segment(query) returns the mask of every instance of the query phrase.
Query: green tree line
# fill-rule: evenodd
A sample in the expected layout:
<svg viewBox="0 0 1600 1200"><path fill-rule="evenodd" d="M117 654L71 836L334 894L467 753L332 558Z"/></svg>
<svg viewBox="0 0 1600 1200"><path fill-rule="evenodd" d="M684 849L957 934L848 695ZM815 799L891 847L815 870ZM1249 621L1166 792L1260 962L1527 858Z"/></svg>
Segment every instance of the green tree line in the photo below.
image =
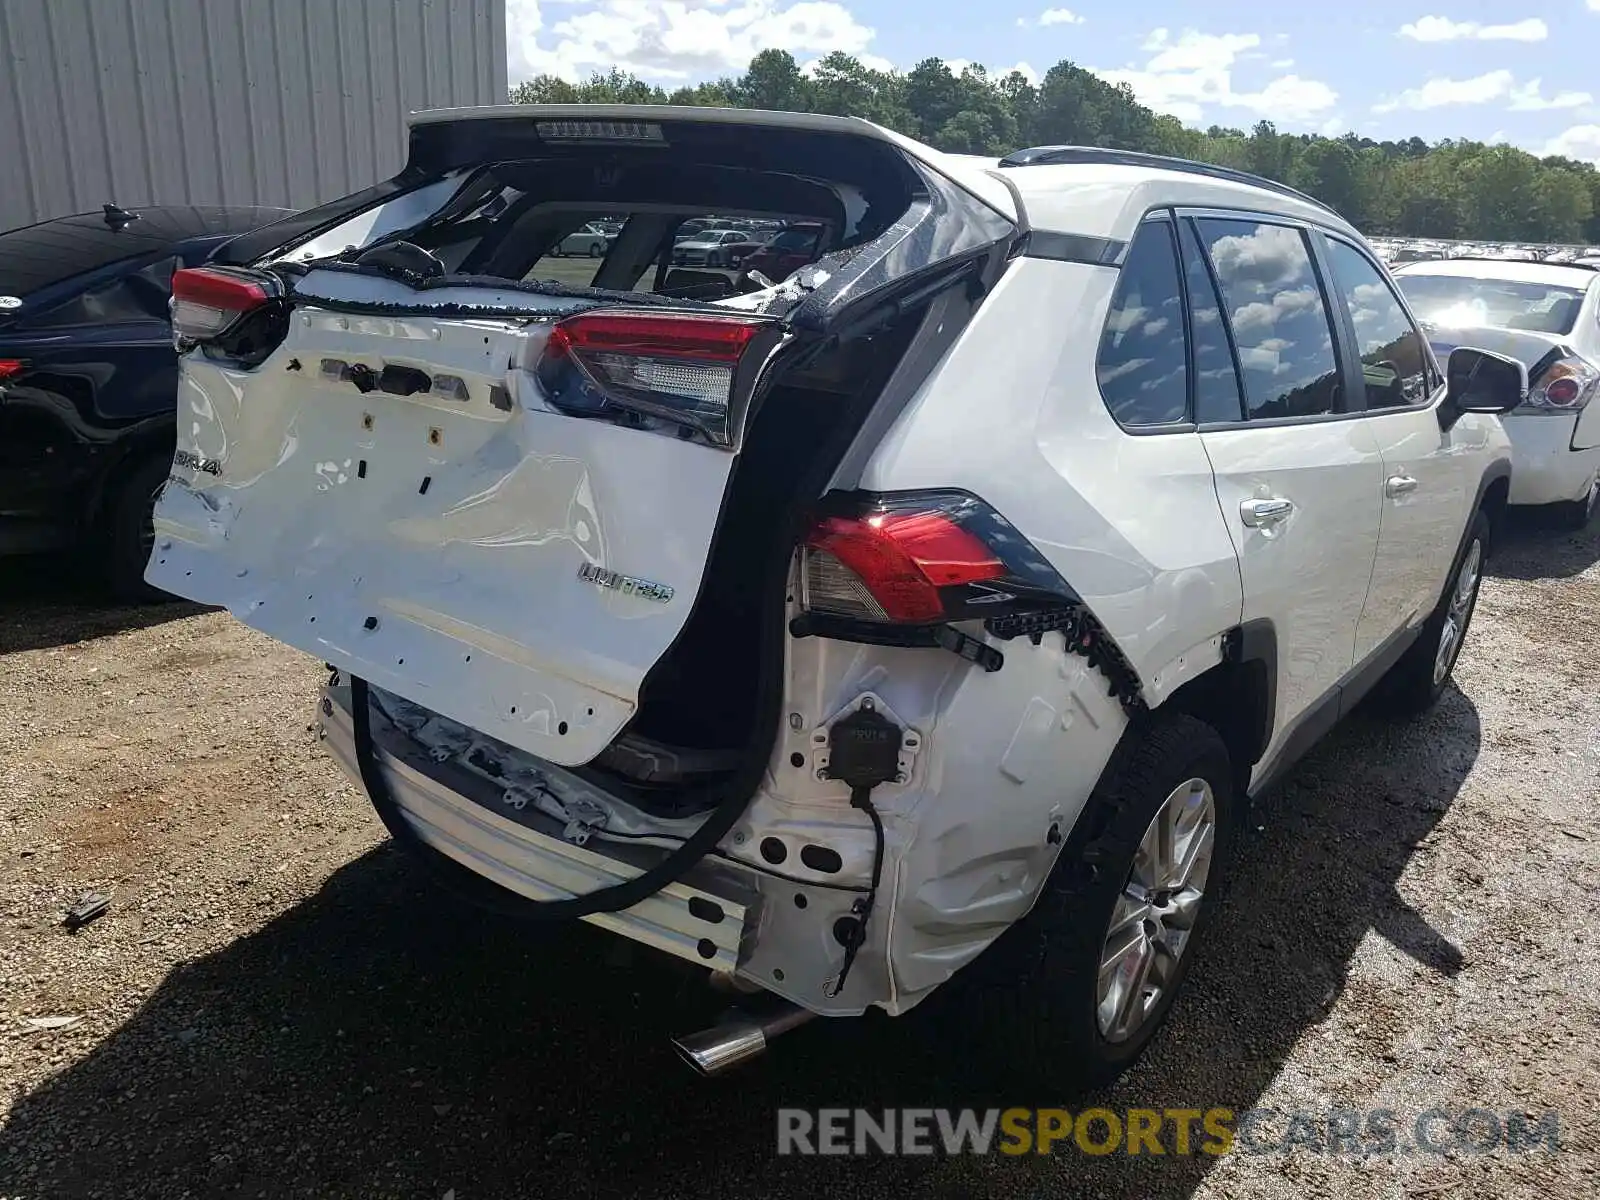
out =
<svg viewBox="0 0 1600 1200"><path fill-rule="evenodd" d="M926 59L907 72L875 70L843 52L830 54L808 75L785 50L765 50L739 76L667 91L616 69L576 84L546 74L516 86L510 98L517 103L611 102L729 106L861 116L950 152L999 155L1020 147L1049 144L1101 146L1165 154L1243 169L1289 184L1321 199L1368 234L1547 243L1600 242L1600 173L1590 164L1556 156L1541 158L1512 147L1465 140L1379 142L1350 133L1338 138L1281 133L1265 119L1247 130L1214 126L1202 131L1141 105L1127 85L1113 85L1068 61L1057 63L1036 86L1018 71L995 77L976 64L956 72L938 58Z"/></svg>

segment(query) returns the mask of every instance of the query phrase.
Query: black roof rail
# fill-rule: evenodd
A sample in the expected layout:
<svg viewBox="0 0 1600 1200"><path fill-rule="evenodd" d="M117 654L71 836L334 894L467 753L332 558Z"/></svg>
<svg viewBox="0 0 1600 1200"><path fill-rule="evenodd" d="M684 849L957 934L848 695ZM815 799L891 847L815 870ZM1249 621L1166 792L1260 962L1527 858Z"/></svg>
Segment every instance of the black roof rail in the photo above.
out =
<svg viewBox="0 0 1600 1200"><path fill-rule="evenodd" d="M1015 167L1039 165L1074 165L1093 164L1143 167L1185 173L1254 186L1305 202L1337 216L1332 207L1309 195L1279 182L1241 170L1179 158L1148 153L1097 147L1053 145L1021 149L1008 154L999 161L999 167Z"/></svg>

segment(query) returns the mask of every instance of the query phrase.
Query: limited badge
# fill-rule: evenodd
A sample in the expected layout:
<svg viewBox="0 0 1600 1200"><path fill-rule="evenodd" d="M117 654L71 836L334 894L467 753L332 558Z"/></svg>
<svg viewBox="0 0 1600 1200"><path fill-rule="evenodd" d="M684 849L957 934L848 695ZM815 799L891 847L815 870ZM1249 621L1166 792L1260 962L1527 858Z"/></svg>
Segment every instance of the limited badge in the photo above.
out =
<svg viewBox="0 0 1600 1200"><path fill-rule="evenodd" d="M604 588L658 602L669 602L675 591L669 586L644 579L617 573L586 562L580 566L578 573L580 579Z"/></svg>

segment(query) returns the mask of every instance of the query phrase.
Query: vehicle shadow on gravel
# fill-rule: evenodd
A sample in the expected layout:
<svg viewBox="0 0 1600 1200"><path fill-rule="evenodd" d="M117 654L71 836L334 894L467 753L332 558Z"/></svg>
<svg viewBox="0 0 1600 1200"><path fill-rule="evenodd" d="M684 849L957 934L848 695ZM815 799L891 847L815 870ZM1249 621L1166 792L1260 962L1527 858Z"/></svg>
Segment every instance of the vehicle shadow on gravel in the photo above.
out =
<svg viewBox="0 0 1600 1200"><path fill-rule="evenodd" d="M1485 572L1491 577L1522 580L1559 579L1580 575L1600 560L1600 518L1595 519L1581 532L1557 528L1543 513L1510 509L1506 515L1498 532L1499 542L1493 549Z"/></svg>
<svg viewBox="0 0 1600 1200"><path fill-rule="evenodd" d="M713 1081L696 1080L669 1050L667 1037L703 1026L720 1007L698 977L583 926L544 931L484 915L443 896L402 853L386 845L339 869L319 892L258 931L172 972L130 1021L85 1058L18 1100L0 1142L0 1194L85 1197L322 1195L482 1198L556 1196L1188 1196L1217 1160L1203 1155L1084 1158L1068 1145L1027 1158L774 1159L778 1107L1082 1105L1082 1098L1019 1095L990 1069L981 1034L942 1042L919 1020L815 1023L783 1038L765 1060ZM1209 947L1165 1031L1136 1070L1094 1102L1110 1107L1249 1109L1340 993L1357 946L1373 931L1431 972L1455 973L1462 953L1398 896L1396 879L1455 798L1480 746L1477 710L1453 688L1428 718L1398 727L1359 715L1329 738L1280 791L1257 807ZM1383 1040L1382 997L1358 1015Z"/></svg>
<svg viewBox="0 0 1600 1200"><path fill-rule="evenodd" d="M119 603L108 595L104 582L97 577L93 565L81 555L32 555L0 558L0 654L50 648L146 627L208 611L205 607L182 601L132 605Z"/></svg>

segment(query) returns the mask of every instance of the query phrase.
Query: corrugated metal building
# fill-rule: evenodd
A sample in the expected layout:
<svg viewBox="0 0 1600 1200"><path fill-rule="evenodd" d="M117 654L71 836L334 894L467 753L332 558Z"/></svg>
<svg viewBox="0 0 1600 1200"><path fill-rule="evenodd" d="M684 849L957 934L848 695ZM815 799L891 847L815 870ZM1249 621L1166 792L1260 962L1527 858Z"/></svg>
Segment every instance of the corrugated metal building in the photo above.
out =
<svg viewBox="0 0 1600 1200"><path fill-rule="evenodd" d="M499 103L506 100L505 0L0 0L0 229L115 203L259 204L304 207L349 193L394 173L404 161L404 115L423 108Z"/></svg>

